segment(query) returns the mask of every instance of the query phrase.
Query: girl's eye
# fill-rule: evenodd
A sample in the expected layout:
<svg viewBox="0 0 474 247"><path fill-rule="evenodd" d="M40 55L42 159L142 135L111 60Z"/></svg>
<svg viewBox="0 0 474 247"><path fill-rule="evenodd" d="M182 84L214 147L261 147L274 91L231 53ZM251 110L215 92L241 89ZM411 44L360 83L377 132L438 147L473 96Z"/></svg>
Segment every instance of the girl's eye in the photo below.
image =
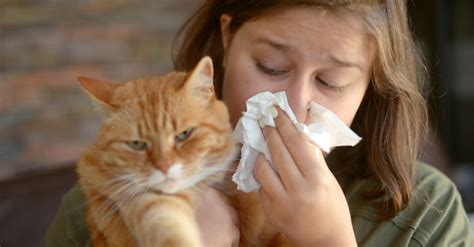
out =
<svg viewBox="0 0 474 247"><path fill-rule="evenodd" d="M263 73L274 76L278 76L283 75L289 72L288 70L277 70L270 68L266 67L259 63L257 63L257 65L258 69L262 71Z"/></svg>
<svg viewBox="0 0 474 247"><path fill-rule="evenodd" d="M127 144L131 149L138 151L142 151L147 149L147 145L146 142L134 140L132 141L128 141Z"/></svg>
<svg viewBox="0 0 474 247"><path fill-rule="evenodd" d="M181 142L185 140L190 136L194 129L195 128L190 128L182 132L175 136L175 142L177 143Z"/></svg>
<svg viewBox="0 0 474 247"><path fill-rule="evenodd" d="M344 90L344 86L335 86L330 83L329 83L325 81L319 77L316 77L316 79L320 85L324 87L326 89L333 91L342 92Z"/></svg>

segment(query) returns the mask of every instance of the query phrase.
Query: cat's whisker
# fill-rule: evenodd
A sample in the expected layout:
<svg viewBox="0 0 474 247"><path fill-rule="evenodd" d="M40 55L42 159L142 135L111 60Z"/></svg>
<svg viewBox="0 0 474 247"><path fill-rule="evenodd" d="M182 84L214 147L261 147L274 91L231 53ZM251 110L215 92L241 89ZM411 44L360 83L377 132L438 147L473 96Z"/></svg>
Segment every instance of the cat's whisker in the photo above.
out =
<svg viewBox="0 0 474 247"><path fill-rule="evenodd" d="M109 190L113 190L122 183L124 182L123 178L124 176L122 177L118 177L111 180L99 184L93 185L81 185L82 190L88 190L92 189L98 191L99 191L104 194L108 194ZM103 196L102 194L97 194L96 196L89 198L86 197L86 201L74 207L70 208L68 212L74 213L75 211L80 210L85 210L85 208L88 202L97 200L99 198ZM134 174L129 174L134 176L136 175Z"/></svg>
<svg viewBox="0 0 474 247"><path fill-rule="evenodd" d="M117 183L129 180L130 179L137 176L136 174L127 174L125 175L119 176L105 181L101 183L88 185L80 186L84 189L98 189L102 190L102 188L108 188L114 184Z"/></svg>
<svg viewBox="0 0 474 247"><path fill-rule="evenodd" d="M131 200L131 204L130 209L134 208L137 203L138 203L139 199L139 197L148 189L144 186L137 186L134 191L130 193L128 200ZM144 182L143 185L145 184Z"/></svg>
<svg viewBox="0 0 474 247"><path fill-rule="evenodd" d="M127 190L127 194L124 194L121 200L117 202L117 204L118 208L122 208L124 203L129 203L132 205L128 208L133 208L134 206L137 202L139 198L147 189L145 185L147 181L143 178L141 182L140 180L129 190Z"/></svg>
<svg viewBox="0 0 474 247"><path fill-rule="evenodd" d="M95 201L99 199L104 198L108 201L104 202L104 207L109 207L111 206L107 204L112 204L116 200L117 194L124 190L129 186L130 186L129 183L125 182L122 182L115 184L102 191L101 194L98 194L88 200L90 202Z"/></svg>
<svg viewBox="0 0 474 247"><path fill-rule="evenodd" d="M109 199L110 198L115 201L120 198L121 194L129 188L130 187L135 185L129 182L126 182L123 186L116 190L114 192L109 195Z"/></svg>
<svg viewBox="0 0 474 247"><path fill-rule="evenodd" d="M115 195L107 196L107 201L103 203L103 205L96 210L98 213L100 215L105 214L103 215L113 214L116 210L116 201L119 200L117 194L122 192L127 189L130 185L130 184L125 182L118 188L111 188L111 190L116 189L114 192L115 192Z"/></svg>
<svg viewBox="0 0 474 247"><path fill-rule="evenodd" d="M106 202L103 208L97 210L100 211L108 211L112 213L116 211L117 207L120 207L120 202L123 201L123 198L128 196L131 193L127 193L130 188L135 188L133 187L140 189L140 186L137 186L137 182L136 182L131 178L136 178L139 176L134 174L134 176L122 176L121 179L112 186L108 187L105 192L110 200ZM112 204L116 204L117 205L112 205Z"/></svg>
<svg viewBox="0 0 474 247"><path fill-rule="evenodd" d="M131 179L137 176L136 174L128 174L116 178L111 181L111 183L101 183L105 186L106 184L107 186L102 188L102 185L100 189L101 194L99 194L93 198L89 198L93 200L94 200L104 196L108 198L113 200L114 195L125 189L128 186Z"/></svg>
<svg viewBox="0 0 474 247"><path fill-rule="evenodd" d="M121 209L125 203L130 203L135 204L137 200L137 198L143 191L143 186L139 185L144 183L143 182L139 183L138 187L136 182L135 180L133 184L130 181L127 183L119 189L121 191L114 196L114 200L112 200L108 201L109 205L104 209L108 209L104 214L104 218L108 219L110 220L114 213Z"/></svg>
<svg viewBox="0 0 474 247"><path fill-rule="evenodd" d="M148 170L152 168L151 162L169 159L167 150L179 149L178 154L184 153L189 154L193 161L179 169L173 169L163 184L156 188L165 191L183 190L190 188L189 193L205 190L211 183L222 183L223 174L235 170L228 165L234 160L232 148L234 137L230 123L222 120L228 113L226 107L212 107L199 104L194 108L193 96L204 97L200 92L197 96L187 92L203 91L197 89L202 87L201 75L206 73L189 74L179 73L169 78L151 78L135 80L130 82L131 87L118 85L103 84L104 82L82 77L80 81L83 89L96 100L106 105L113 106L114 110L109 111L98 136L98 143L111 143L106 145L93 145L78 164L81 187L87 197L80 209L85 211L90 224L90 236L94 238L102 234L108 239L131 241L129 246L134 246L144 239L148 239L148 234L156 234L156 230L174 231L181 233L179 241L180 246L198 246L199 239L186 242L180 241L188 236L194 236L199 233L189 235L188 223L181 220L195 220L191 219L179 219L177 226L164 225L160 220L146 219L146 224L137 223L142 208L148 209L150 199L154 208L155 196L167 200L168 196L162 196L150 186L155 186L161 179L159 175L150 177ZM198 118L206 118L208 126L187 126L189 129L177 135L176 131L181 131L172 121L187 115ZM167 84L176 80L182 80L191 86L181 87L187 91L182 98L174 84ZM174 142L165 141L178 138L184 142L191 136L191 132L195 133L189 138L203 145L178 145ZM197 68L212 72L212 63L204 59L203 66ZM193 107L180 107L186 101L188 96ZM172 216L181 217L181 213L172 211L181 208L170 208ZM140 229L132 233L128 227L132 225ZM213 99L209 104L223 104ZM204 153L200 147L208 146L208 150ZM162 213L158 204L158 210L153 212ZM179 128L187 127L180 123ZM180 227L185 222L187 227Z"/></svg>

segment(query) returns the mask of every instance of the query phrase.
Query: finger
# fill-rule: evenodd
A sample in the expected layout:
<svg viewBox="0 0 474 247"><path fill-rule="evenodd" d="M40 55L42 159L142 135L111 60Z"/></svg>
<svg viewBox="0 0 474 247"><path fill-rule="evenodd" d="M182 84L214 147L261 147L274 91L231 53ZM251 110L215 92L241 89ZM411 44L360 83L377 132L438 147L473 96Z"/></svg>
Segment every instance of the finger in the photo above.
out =
<svg viewBox="0 0 474 247"><path fill-rule="evenodd" d="M263 154L259 154L256 161L255 168L255 176L262 186L261 189L265 190L270 196L276 198L280 195L285 194L285 189L279 177L271 167L269 162L265 158Z"/></svg>
<svg viewBox="0 0 474 247"><path fill-rule="evenodd" d="M293 158L286 147L280 135L276 129L270 126L266 126L262 129L272 160L273 164L275 165L277 172L283 183L286 189L290 190L302 182L302 176Z"/></svg>
<svg viewBox="0 0 474 247"><path fill-rule="evenodd" d="M260 202L262 205L265 211L267 211L268 208L271 208L272 204L274 203L271 198L268 194L263 188L260 188L258 192L259 192L259 196Z"/></svg>
<svg viewBox="0 0 474 247"><path fill-rule="evenodd" d="M260 202L268 219L268 213L267 213L272 207L273 203L271 197L267 194L269 193L265 192L261 187L259 191L259 196Z"/></svg>
<svg viewBox="0 0 474 247"><path fill-rule="evenodd" d="M310 144L302 132L299 131L291 120L286 114L285 112L278 107L276 107L278 112L277 116L275 118L275 123L276 129L280 135L283 143L286 147L293 158L303 177L304 176L314 172L314 170L321 167L314 163L314 156L319 161L325 165L322 169L328 169L320 150L316 145Z"/></svg>
<svg viewBox="0 0 474 247"><path fill-rule="evenodd" d="M276 204L274 200L262 189L260 189L259 192L259 196L261 205L263 209L263 211L267 219L270 224L278 228L275 215L275 208Z"/></svg>

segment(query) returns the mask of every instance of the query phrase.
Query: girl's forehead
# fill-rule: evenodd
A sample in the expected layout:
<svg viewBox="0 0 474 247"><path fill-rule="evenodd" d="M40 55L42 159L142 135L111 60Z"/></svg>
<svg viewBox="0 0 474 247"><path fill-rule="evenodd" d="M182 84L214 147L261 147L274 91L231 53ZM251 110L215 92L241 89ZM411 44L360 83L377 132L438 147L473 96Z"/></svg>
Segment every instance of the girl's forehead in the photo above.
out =
<svg viewBox="0 0 474 247"><path fill-rule="evenodd" d="M309 28L322 25L327 26L328 25L338 29L346 29L362 31L364 30L361 20L362 20L361 15L356 12L344 11L342 9L338 10L334 9L330 10L317 6L292 6L294 7L281 8L266 12L260 16L253 19L255 21L261 21L281 23L284 22L298 24L302 27Z"/></svg>
<svg viewBox="0 0 474 247"><path fill-rule="evenodd" d="M320 8L290 8L292 9L276 11L243 25L241 29L242 33L247 41L253 45L267 45L280 50L319 60L324 60L331 59L359 65L364 68L370 61L373 46L370 35L364 30L362 21L358 18L347 18L341 14L330 13Z"/></svg>

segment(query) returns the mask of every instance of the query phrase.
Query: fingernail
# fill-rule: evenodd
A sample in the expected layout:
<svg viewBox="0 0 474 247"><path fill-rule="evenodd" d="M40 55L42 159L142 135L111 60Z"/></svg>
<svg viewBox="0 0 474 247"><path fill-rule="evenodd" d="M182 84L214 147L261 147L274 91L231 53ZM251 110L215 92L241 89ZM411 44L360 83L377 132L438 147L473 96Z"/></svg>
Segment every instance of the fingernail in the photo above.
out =
<svg viewBox="0 0 474 247"><path fill-rule="evenodd" d="M258 120L259 124L260 128L266 127L264 126L266 125L263 118L261 118Z"/></svg>
<svg viewBox="0 0 474 247"><path fill-rule="evenodd" d="M275 106L272 106L269 110L272 117L273 118L277 117L278 113L278 112Z"/></svg>

